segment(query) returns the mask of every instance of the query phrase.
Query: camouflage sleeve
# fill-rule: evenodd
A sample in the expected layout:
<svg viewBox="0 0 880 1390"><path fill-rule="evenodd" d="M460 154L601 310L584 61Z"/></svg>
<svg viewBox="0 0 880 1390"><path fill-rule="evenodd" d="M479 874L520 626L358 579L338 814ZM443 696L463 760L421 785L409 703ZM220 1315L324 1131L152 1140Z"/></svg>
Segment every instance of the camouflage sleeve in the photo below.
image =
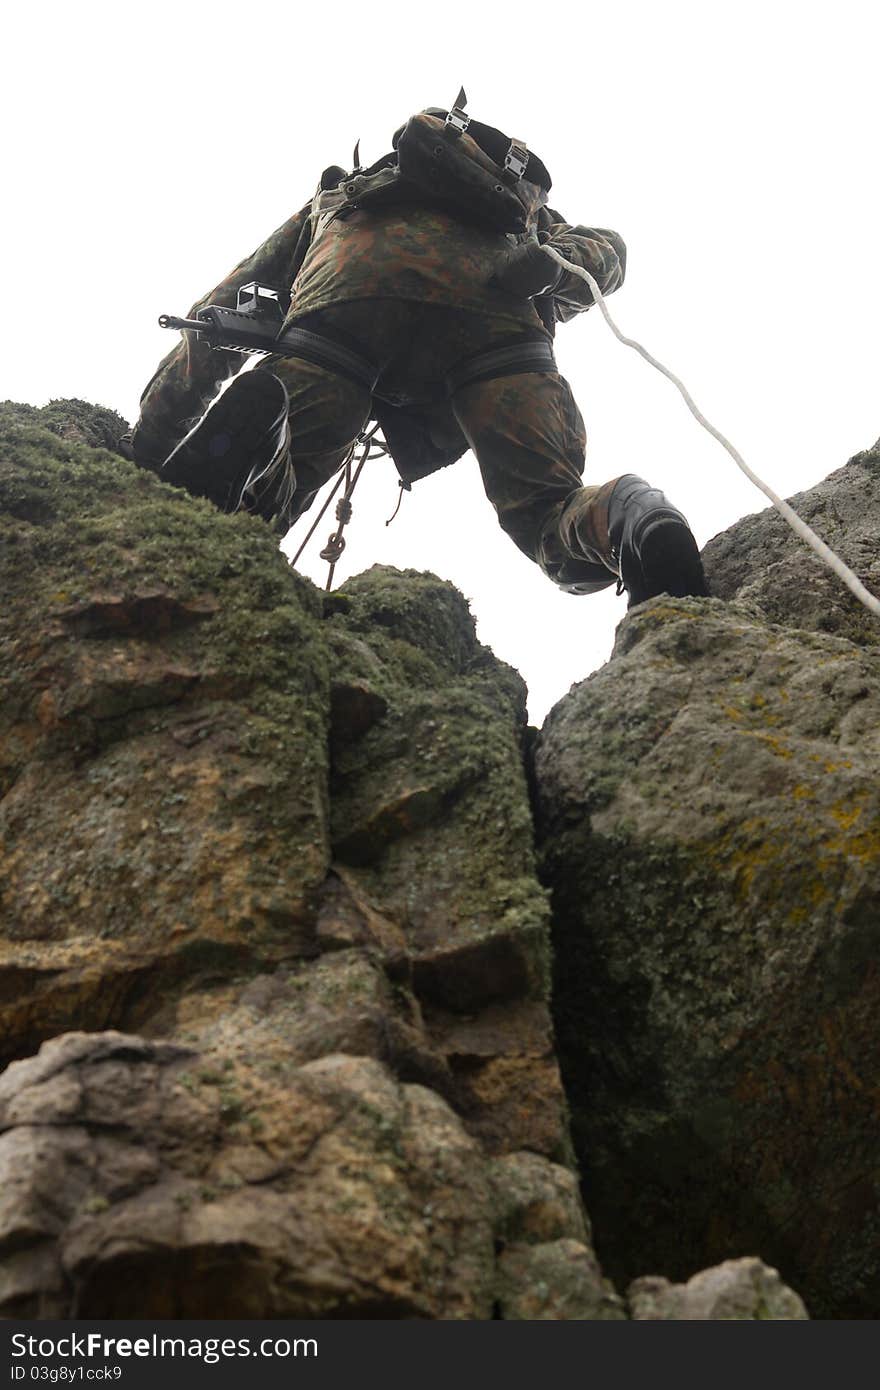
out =
<svg viewBox="0 0 880 1390"><path fill-rule="evenodd" d="M131 443L135 458L146 466L159 466L192 425L196 423L223 383L242 366L240 354L210 347L197 339L194 332L184 331L177 345L162 361L140 397L140 418L132 431ZM241 261L221 283L197 301L185 316L194 317L198 310L210 303L231 307L235 305L238 287L252 280L284 287L290 286L305 254L310 234L309 217L311 204L307 204L279 228L250 256Z"/></svg>
<svg viewBox="0 0 880 1390"><path fill-rule="evenodd" d="M555 248L562 256L585 269L595 278L603 295L610 294L623 283L626 263L626 248L622 238L612 230L567 224L553 209L546 209L539 234L540 241ZM566 271L559 283L552 292L557 319L564 322L590 307L594 301L587 282Z"/></svg>

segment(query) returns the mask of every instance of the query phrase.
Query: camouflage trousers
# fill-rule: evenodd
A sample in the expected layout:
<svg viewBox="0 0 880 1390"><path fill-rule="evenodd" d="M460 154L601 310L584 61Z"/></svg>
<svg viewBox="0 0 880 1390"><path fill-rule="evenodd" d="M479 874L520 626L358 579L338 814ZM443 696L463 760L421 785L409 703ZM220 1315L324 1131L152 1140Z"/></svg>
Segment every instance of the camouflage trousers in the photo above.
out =
<svg viewBox="0 0 880 1390"><path fill-rule="evenodd" d="M618 571L608 539L608 501L616 479L601 485L583 485L586 439L583 421L566 379L554 372L526 373L472 383L460 388L443 406L478 460L486 493L495 508L502 530L556 583L571 593L594 593L616 582ZM328 335L361 353L382 370L375 390L383 399L415 407L436 399L444 374L469 357L509 341L516 331L509 321L429 305L380 300L332 306L297 322L299 326ZM340 469L353 442L373 415L373 401L367 387L303 359L269 357L256 370L270 370L284 382L290 401L291 462L295 479L294 520L309 507L319 489Z"/></svg>

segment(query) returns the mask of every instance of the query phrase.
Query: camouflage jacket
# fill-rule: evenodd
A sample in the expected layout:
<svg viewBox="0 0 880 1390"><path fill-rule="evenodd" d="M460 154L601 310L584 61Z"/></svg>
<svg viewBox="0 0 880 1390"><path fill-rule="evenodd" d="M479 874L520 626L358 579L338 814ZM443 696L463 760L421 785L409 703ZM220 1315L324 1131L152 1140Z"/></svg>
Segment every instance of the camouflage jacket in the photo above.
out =
<svg viewBox="0 0 880 1390"><path fill-rule="evenodd" d="M324 173L313 198L189 310L188 318L209 303L234 307L238 288L251 280L292 289L288 323L327 306L353 300L392 298L434 302L510 321L512 334L528 327L552 335L555 324L589 308L593 298L585 281L566 273L548 296L523 301L488 285L495 263L517 242L540 240L594 275L603 293L610 293L623 282L626 250L620 237L611 231L569 224L537 196L523 210L521 231L505 232L465 217L451 202L446 189L436 193L401 176L397 153L386 156L368 169L347 174L335 165ZM141 397L141 411L133 441L137 458L159 464L205 411L221 385L241 368L240 354L210 347L189 331L160 364ZM458 458L466 447L448 408L443 437L450 441L436 459L437 468ZM396 430L395 459L404 474L408 471L400 450L420 452L419 428L410 411L405 436ZM497 180L497 169L465 135L459 146ZM437 434L436 412L430 433Z"/></svg>

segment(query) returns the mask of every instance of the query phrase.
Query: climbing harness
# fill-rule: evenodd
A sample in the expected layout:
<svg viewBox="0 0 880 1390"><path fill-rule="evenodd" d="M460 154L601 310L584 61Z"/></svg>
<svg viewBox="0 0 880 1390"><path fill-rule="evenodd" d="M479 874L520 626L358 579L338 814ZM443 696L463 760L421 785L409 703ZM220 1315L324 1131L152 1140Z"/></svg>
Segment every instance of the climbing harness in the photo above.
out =
<svg viewBox="0 0 880 1390"><path fill-rule="evenodd" d="M345 377L365 387L372 394L379 375L379 369L367 359L332 338L292 325L275 339L270 350L274 353L307 360Z"/></svg>
<svg viewBox="0 0 880 1390"><path fill-rule="evenodd" d="M483 350L459 363L444 376L437 399L448 398L466 385L498 377L534 372L556 372L557 368L551 343L544 338L518 340L490 350ZM378 435L380 427L377 422L370 431L361 433L351 446L345 464L311 528L290 563L295 566L345 479L345 492L337 503L336 516L340 524L320 554L331 566L326 588L330 589L336 564L345 545L342 533L352 514L350 499L365 462L370 458L390 454L388 446ZM320 364L367 387L373 394L380 370L366 359L345 348L334 340L305 330L290 329L276 342L286 355L300 357ZM400 479L400 492L394 512L384 525L389 526L399 513L404 491L411 491L411 479ZM358 444L367 446L352 477L351 463Z"/></svg>
<svg viewBox="0 0 880 1390"><path fill-rule="evenodd" d="M325 589L330 591L336 565L345 548L343 532L353 513L351 499L364 465L370 458L386 455L389 450L383 439L378 437L379 425L375 423L372 428L360 433L349 449L339 474L315 521L289 564L294 567L323 518L330 504L344 480L345 484L343 495L337 503L335 515L338 523L336 530L329 536L327 543L320 553L320 557L330 563ZM358 444L363 447L356 469L352 473L352 464Z"/></svg>
<svg viewBox="0 0 880 1390"><path fill-rule="evenodd" d="M556 373L557 367L551 342L545 338L515 342L499 348L482 351L458 364L444 376L444 392L449 397L466 385L499 377L532 372Z"/></svg>
<svg viewBox="0 0 880 1390"><path fill-rule="evenodd" d="M612 319L603 295L595 279L589 272L565 259L555 248L543 244L542 250L563 268L586 282L609 327L619 341L637 352L676 386L697 422L717 439L752 483L762 491L795 532L846 585L860 602L876 616L880 618L880 600L866 588L855 574L845 563L809 526L784 499L780 498L748 465L733 445L699 410L683 383L675 374L656 359L639 343L623 334Z"/></svg>

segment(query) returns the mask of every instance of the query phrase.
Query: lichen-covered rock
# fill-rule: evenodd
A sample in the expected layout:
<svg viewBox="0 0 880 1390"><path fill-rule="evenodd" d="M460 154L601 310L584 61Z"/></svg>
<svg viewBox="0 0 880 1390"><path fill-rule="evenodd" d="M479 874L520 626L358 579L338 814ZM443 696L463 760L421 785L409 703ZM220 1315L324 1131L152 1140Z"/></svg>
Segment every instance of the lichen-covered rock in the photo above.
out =
<svg viewBox="0 0 880 1390"><path fill-rule="evenodd" d="M588 1220L582 1206L575 1173L534 1153L522 1152L500 1156L490 1167L495 1213L494 1225L497 1256L496 1294L499 1317L516 1320L617 1320L627 1317L622 1301L602 1274L593 1251Z"/></svg>
<svg viewBox="0 0 880 1390"><path fill-rule="evenodd" d="M702 1271L683 1284L676 1285L661 1277L645 1276L633 1282L626 1293L631 1318L637 1320L805 1320L808 1314L801 1298L783 1283L778 1273L753 1256L725 1262L714 1268Z"/></svg>
<svg viewBox="0 0 880 1390"><path fill-rule="evenodd" d="M744 518L709 542L702 556L712 595L757 606L771 621L842 636L864 646L880 643L880 623L795 533L776 510L772 508ZM876 540L880 531L880 441L871 449L858 454L845 465L816 486L790 499L795 510L858 576L870 591L880 596L880 551Z"/></svg>
<svg viewBox="0 0 880 1390"><path fill-rule="evenodd" d="M84 402L54 402L42 410L0 404L0 567L7 600L0 625L0 1064L15 1058L0 1077L0 1315L24 1317L352 1317L622 1319L627 1311L600 1270L577 1186L549 1007L548 893L538 882L525 770L525 689L480 643L463 597L435 576L376 567L327 597L290 571L261 521L223 515L113 455L124 421ZM649 1266L676 1277L706 1262L690 1253L742 1241L775 1259L780 1226L803 1224L816 1249L810 1269L868 1298L871 1207L861 1178L870 1096L863 1042L875 1002L870 931L875 894L876 654L830 638L784 635L718 603L658 602L629 617L617 651L633 700L601 685L555 713L540 758L559 920L559 994L587 1175L599 1196L608 1256L627 1278ZM845 1241L831 1242L844 1200L859 1208ZM635 1244L613 1222L622 1209L639 1227ZM695 1132L712 1162L705 1173L690 1148ZM810 855L804 884L789 854ZM782 1037L769 1004L788 1010ZM687 1191L686 1221L673 1205Z"/></svg>
<svg viewBox="0 0 880 1390"><path fill-rule="evenodd" d="M61 1039L0 1077L0 1305L18 1316L495 1316L499 1304L495 1243L512 1259L515 1245L572 1241L593 1260L571 1175L542 1158L571 1154L548 1005L548 897L537 881L522 750L526 714L523 683L478 643L464 599L435 577L377 568L327 598L289 570L262 522L221 514L87 441L115 442L115 424L59 401L49 413L0 408L0 538L7 605L0 618L0 1062L23 1057L53 1035L86 1029L89 1035ZM548 1308L569 1297L568 1263L547 1264ZM525 1293L509 1267L505 1285L510 1306Z"/></svg>
<svg viewBox="0 0 880 1390"><path fill-rule="evenodd" d="M874 1316L880 1301L880 1188L877 1165L876 1077L880 1074L878 923L880 919L880 652L837 638L760 622L751 607L660 597L636 609L624 619L610 664L576 688L550 713L536 759L546 880L553 886L556 1018L561 1060L598 1248L607 1272L621 1285L648 1266L675 1278L732 1255L756 1251L785 1271L816 1316Z"/></svg>
<svg viewBox="0 0 880 1390"><path fill-rule="evenodd" d="M11 1065L0 1079L0 1248L0 1317L109 1318L490 1317L494 1285L494 1260L485 1159L447 1104L425 1088L399 1085L378 1062L332 1054L292 1071L273 1084L241 1060L212 1065L187 1049L112 1033L66 1035L44 1045L37 1057Z"/></svg>
<svg viewBox="0 0 880 1390"><path fill-rule="evenodd" d="M431 1043L448 1065L455 1106L492 1153L527 1147L556 1158L568 1152L564 1108L548 1009L548 903L536 877L532 825L521 752L525 729L525 688L520 678L477 642L473 619L460 593L433 576L376 567L353 579L329 599L326 635L331 655L331 834L336 864L344 874L347 894L359 897L362 912L396 923L402 934L409 976Z"/></svg>
<svg viewBox="0 0 880 1390"><path fill-rule="evenodd" d="M525 728L525 688L518 675L498 662L476 641L473 618L458 591L432 576L375 568L351 580L332 603L328 625L335 705L331 790L333 851L405 926L420 992L438 1005L462 1012L511 995L541 996L547 977L547 902L535 879L531 819L524 789L520 740ZM363 700L369 692L376 713L368 728L337 716L349 697Z"/></svg>
<svg viewBox="0 0 880 1390"><path fill-rule="evenodd" d="M0 559L4 604L0 619L0 1016L3 1056L21 1056L58 1030L139 1024L157 998L211 974L308 954L315 898L329 863L327 789L329 678L318 594L290 572L266 527L249 517L222 517L208 503L192 501L116 456L7 419L0 422Z"/></svg>
<svg viewBox="0 0 880 1390"><path fill-rule="evenodd" d="M627 1316L622 1301L603 1277L594 1254L590 1248L573 1239L561 1239L543 1244L518 1247L505 1252L499 1259L498 1302L502 1317L508 1320L622 1320Z"/></svg>
<svg viewBox="0 0 880 1390"><path fill-rule="evenodd" d="M497 1239L506 1246L522 1244L544 1244L568 1237L585 1244L591 1241L591 1233L580 1197L576 1175L571 1169L548 1161L536 1153L525 1151L505 1154L494 1160L490 1168L495 1206L494 1226Z"/></svg>

